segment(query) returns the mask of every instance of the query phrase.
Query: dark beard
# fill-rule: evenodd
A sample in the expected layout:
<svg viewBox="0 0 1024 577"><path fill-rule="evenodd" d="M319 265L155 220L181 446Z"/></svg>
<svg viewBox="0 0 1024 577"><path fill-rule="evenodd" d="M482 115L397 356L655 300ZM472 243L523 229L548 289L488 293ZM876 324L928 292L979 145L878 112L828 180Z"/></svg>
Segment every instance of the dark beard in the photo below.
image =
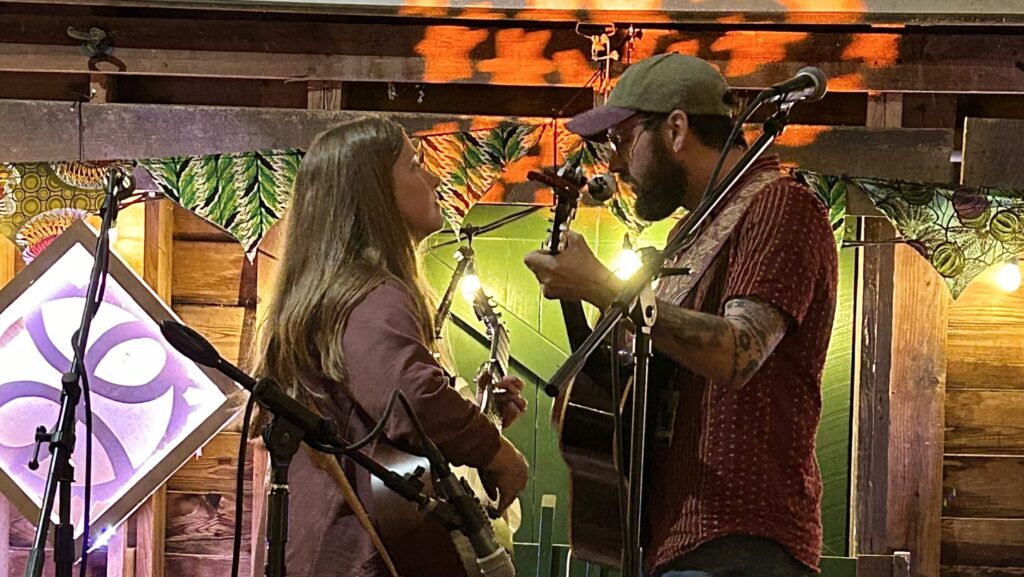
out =
<svg viewBox="0 0 1024 577"><path fill-rule="evenodd" d="M687 192L688 175L684 166L670 154L665 143L661 139L653 138L651 170L642 180L629 179L636 196L635 210L639 217L650 222L657 221L667 218L682 206Z"/></svg>

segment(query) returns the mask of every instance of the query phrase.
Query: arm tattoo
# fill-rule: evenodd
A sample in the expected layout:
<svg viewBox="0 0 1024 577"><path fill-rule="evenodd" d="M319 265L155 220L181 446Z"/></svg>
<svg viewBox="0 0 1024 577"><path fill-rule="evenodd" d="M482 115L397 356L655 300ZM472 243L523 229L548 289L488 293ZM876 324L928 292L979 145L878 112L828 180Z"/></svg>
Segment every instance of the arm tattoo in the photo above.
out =
<svg viewBox="0 0 1024 577"><path fill-rule="evenodd" d="M724 382L732 378L734 340L732 327L723 317L690 310L659 300L658 305L657 319L652 331L655 346L663 353L695 373L713 380Z"/></svg>
<svg viewBox="0 0 1024 577"><path fill-rule="evenodd" d="M739 388L751 378L770 356L785 334L788 327L786 317L775 307L760 300L741 298L726 302L724 318L731 325L735 340L733 355L733 377L730 383L731 388Z"/></svg>

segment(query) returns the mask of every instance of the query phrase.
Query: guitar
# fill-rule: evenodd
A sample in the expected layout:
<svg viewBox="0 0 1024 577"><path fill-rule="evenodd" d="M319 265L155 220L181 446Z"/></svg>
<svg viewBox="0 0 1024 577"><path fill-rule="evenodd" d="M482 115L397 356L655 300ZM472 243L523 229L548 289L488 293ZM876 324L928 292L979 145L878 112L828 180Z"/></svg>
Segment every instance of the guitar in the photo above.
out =
<svg viewBox="0 0 1024 577"><path fill-rule="evenodd" d="M569 538L574 556L584 560L616 567L620 566L624 540L620 520L620 487L627 475L619 467L619 451L616 447L614 411L620 411L623 435L621 463L628 468L632 407L631 397L632 369L630 363L620 365L620 397L613 401L613 384L610 373L611 355L618 354L618 348L607 344L594 352L574 380L555 401L553 417L558 430L560 450L570 472ZM565 233L575 216L581 189L574 181L549 177L543 181L552 186L555 202L550 236L543 250L556 255L566 247ZM571 350L576 351L592 333L580 301L561 300L560 304ZM656 354L650 368L651 381L658 379L671 365L667 359Z"/></svg>
<svg viewBox="0 0 1024 577"><path fill-rule="evenodd" d="M474 553L466 544L456 545L451 534L437 522L385 487L377 479L371 479L373 514L381 537L390 553L400 574L428 577L481 576ZM481 365L478 376L486 372L491 378L480 394L480 410L496 427L501 428L502 418L495 396L501 392L494 386L507 375L509 363L509 340L507 331L488 296L478 289L473 302L474 313L484 323L490 343L488 359ZM518 529L521 517L517 500L504 513L497 510L497 499L488 495L477 470L469 467L453 467L453 474L465 480L490 517L497 540L511 553L513 533ZM433 491L428 462L425 458L402 451L386 442L378 442L371 456L386 467L401 474L419 477L429 493ZM465 396L470 396L468 385L459 390Z"/></svg>

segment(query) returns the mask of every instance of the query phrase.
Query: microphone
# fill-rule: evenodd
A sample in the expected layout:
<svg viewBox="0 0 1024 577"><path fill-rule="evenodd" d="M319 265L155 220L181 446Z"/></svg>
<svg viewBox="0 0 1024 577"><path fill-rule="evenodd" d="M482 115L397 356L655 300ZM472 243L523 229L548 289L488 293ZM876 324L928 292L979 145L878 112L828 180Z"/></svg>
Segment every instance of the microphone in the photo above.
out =
<svg viewBox="0 0 1024 577"><path fill-rule="evenodd" d="M109 191L114 191L115 199L119 203L125 200L135 192L136 188L136 183L133 175L131 171L127 171L120 167L113 167L109 169L107 174L108 180L107 186Z"/></svg>
<svg viewBox="0 0 1024 577"><path fill-rule="evenodd" d="M578 159L569 162L559 168L553 173L548 170L540 171L530 171L527 176L528 180L538 182L552 188L575 190L585 189L592 198L599 202L604 202L612 198L617 190L617 184L614 176L610 174L602 174L586 179Z"/></svg>
<svg viewBox="0 0 1024 577"><path fill-rule="evenodd" d="M471 490L451 472L447 470L447 474L438 478L438 484L461 519L463 524L461 530L470 544L476 557L477 566L484 577L516 577L516 569L509 553L496 541L490 520Z"/></svg>
<svg viewBox="0 0 1024 577"><path fill-rule="evenodd" d="M803 67L792 79L773 85L761 94L767 94L766 102L778 101L782 103L793 103L804 100L810 102L821 100L827 91L827 77L821 69L811 66Z"/></svg>
<svg viewBox="0 0 1024 577"><path fill-rule="evenodd" d="M617 191L617 182L615 178L612 174L606 173L594 176L587 182L586 187L589 195L595 200L602 203L612 198Z"/></svg>
<svg viewBox="0 0 1024 577"><path fill-rule="evenodd" d="M210 342L194 330L186 325L170 320L166 320L159 323L161 333L170 345L188 358L198 364L218 370L247 389L251 391L256 387L257 381L233 365L224 361Z"/></svg>

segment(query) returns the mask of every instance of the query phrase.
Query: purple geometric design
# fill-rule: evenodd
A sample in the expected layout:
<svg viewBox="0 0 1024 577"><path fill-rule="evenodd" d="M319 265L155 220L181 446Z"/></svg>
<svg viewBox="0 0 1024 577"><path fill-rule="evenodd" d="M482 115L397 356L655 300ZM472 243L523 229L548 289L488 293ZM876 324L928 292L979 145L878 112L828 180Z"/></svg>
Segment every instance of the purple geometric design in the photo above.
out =
<svg viewBox="0 0 1024 577"><path fill-rule="evenodd" d="M196 434L211 435L228 421L223 414L231 393L164 341L154 320L112 274L107 277L106 292L91 329L85 359L93 405L93 493L90 517L94 524L159 466L163 479L179 466L198 445L182 456L179 447L188 439L193 446L206 441ZM27 466L33 450L34 430L38 425L53 426L59 409L60 376L70 365L72 354L71 339L80 322L93 256L82 244L74 243L0 313L0 470L39 510L50 455L42 450L39 470L31 471ZM84 463L85 453L84 402L78 405L74 456L77 483L73 486L72 513L76 539L82 530ZM118 511L126 514L139 503L119 504ZM216 414L222 419L211 429L210 421ZM110 526L121 520L106 518Z"/></svg>

